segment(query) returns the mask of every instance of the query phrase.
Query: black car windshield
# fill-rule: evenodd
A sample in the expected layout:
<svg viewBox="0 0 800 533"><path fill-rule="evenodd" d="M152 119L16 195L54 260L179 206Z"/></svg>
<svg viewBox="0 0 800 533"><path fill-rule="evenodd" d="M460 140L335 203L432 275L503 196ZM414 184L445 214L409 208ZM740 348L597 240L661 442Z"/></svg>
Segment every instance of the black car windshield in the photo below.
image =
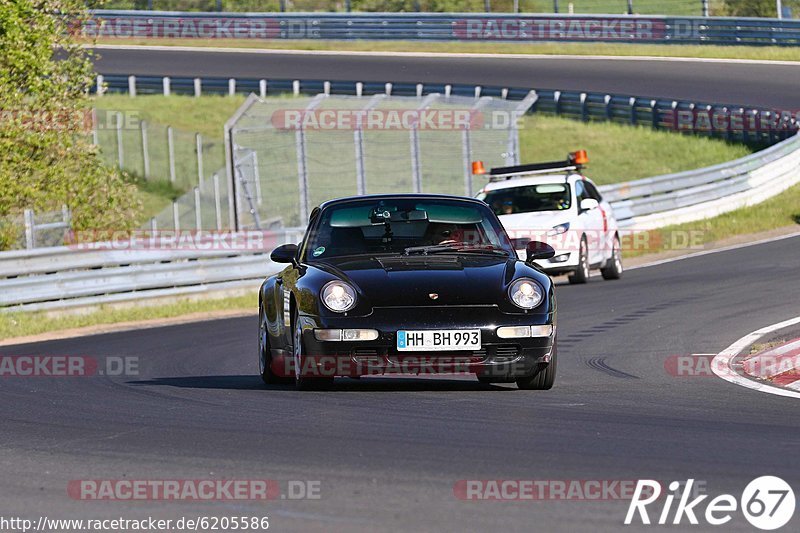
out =
<svg viewBox="0 0 800 533"><path fill-rule="evenodd" d="M307 261L323 260L331 257L370 254L482 253L495 254L499 251L509 255L514 253L507 236L499 222L487 207L475 202L432 198L402 198L398 199L360 199L334 204L322 210L306 241L303 257Z"/></svg>
<svg viewBox="0 0 800 533"><path fill-rule="evenodd" d="M547 211L568 210L571 205L571 193L569 183L543 183L539 184L492 190L477 196L489 205L497 215Z"/></svg>

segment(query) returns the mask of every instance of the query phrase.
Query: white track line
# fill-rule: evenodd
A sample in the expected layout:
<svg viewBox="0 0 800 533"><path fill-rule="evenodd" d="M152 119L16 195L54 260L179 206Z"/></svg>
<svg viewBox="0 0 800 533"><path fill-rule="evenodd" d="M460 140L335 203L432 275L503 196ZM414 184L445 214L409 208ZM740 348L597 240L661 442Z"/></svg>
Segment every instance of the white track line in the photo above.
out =
<svg viewBox="0 0 800 533"><path fill-rule="evenodd" d="M759 329L743 337L715 356L711 365L712 371L719 377L734 384L759 391L781 396L800 398L800 393L742 377L730 367L733 359L749 346L768 333L800 323L800 316L791 319Z"/></svg>
<svg viewBox="0 0 800 533"><path fill-rule="evenodd" d="M277 55L303 55L348 56L405 57L434 58L516 59L591 60L687 62L692 63L715 63L757 65L772 65L797 67L800 62L791 61L680 57L650 56L620 56L598 55L556 54L514 54L480 53L424 52L356 51L277 49L243 48L193 46L140 45L113 44L84 45L85 48L117 50L169 51L254 54Z"/></svg>
<svg viewBox="0 0 800 533"><path fill-rule="evenodd" d="M706 250L671 258L664 259L624 268L626 270L632 270L660 265L697 257L749 247L773 242L791 238L800 237L800 231L794 233L767 238L755 241L728 246L710 250Z"/></svg>

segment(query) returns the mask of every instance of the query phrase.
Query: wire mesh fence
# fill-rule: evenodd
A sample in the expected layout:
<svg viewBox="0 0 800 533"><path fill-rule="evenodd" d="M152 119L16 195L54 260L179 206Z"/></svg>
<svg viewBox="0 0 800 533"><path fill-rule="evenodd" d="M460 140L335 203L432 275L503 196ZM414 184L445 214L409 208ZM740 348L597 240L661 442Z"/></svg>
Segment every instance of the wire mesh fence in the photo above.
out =
<svg viewBox="0 0 800 533"><path fill-rule="evenodd" d="M395 97L378 94L370 97L333 96L322 94L312 97L261 99L252 95L229 124L235 189L233 200L236 227L266 229L304 226L312 207L334 197L381 193L428 192L470 195L474 194L470 161L477 158L496 166L518 162L518 118L532 106L537 96L532 92L524 100L514 101L486 97L474 98L434 93L421 97Z"/></svg>
<svg viewBox="0 0 800 533"><path fill-rule="evenodd" d="M726 14L730 7L724 0L497 0L257 0L110 0L104 3L104 9L144 9L168 11L281 12L341 12L345 11L364 12L452 12L459 13L473 12L522 13L629 14L694 16ZM783 0L790 6L793 0ZM771 14L761 16L775 16Z"/></svg>

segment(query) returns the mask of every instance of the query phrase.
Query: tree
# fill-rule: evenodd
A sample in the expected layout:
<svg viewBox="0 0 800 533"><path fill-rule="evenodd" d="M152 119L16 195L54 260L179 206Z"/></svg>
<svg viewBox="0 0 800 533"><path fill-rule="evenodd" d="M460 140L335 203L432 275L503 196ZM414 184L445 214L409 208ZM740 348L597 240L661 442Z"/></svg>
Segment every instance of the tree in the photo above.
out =
<svg viewBox="0 0 800 533"><path fill-rule="evenodd" d="M777 16L775 0L726 0L727 13L729 16L746 17L769 17L773 18Z"/></svg>
<svg viewBox="0 0 800 533"><path fill-rule="evenodd" d="M18 215L27 207L40 211L57 210L64 203L72 209L74 230L125 228L131 227L139 207L134 200L134 188L116 170L105 167L101 162L89 137L90 115L88 89L93 81L91 54L76 42L77 30L88 17L86 2L79 0L0 0L0 100L0 219ZM0 249L5 249L18 239L19 228L7 223L0 225Z"/></svg>

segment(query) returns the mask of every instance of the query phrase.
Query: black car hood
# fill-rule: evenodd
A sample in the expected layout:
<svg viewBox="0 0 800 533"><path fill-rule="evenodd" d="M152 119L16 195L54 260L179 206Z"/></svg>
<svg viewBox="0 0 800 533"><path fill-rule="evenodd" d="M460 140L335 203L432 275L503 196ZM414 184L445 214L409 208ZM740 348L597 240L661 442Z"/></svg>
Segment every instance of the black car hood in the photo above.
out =
<svg viewBox="0 0 800 533"><path fill-rule="evenodd" d="M506 298L505 294L507 285L513 277L515 258L486 255L469 255L438 254L426 256L356 257L334 258L312 265L351 283L372 306L377 307L456 305L495 305Z"/></svg>

